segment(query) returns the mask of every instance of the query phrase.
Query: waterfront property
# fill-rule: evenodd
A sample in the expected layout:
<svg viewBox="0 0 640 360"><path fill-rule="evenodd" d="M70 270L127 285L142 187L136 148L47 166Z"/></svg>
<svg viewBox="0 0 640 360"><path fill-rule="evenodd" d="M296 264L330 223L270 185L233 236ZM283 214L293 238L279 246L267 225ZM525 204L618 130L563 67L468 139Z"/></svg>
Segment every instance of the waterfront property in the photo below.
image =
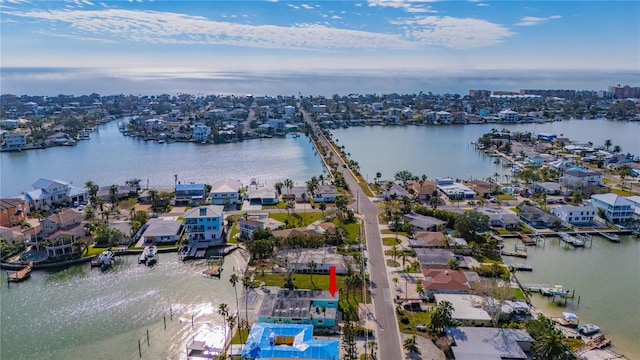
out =
<svg viewBox="0 0 640 360"><path fill-rule="evenodd" d="M624 223L632 218L634 213L634 203L631 201L619 195L612 193L608 193L604 194L596 194L591 196L591 203L596 209L604 211L607 220L615 224L619 224Z"/></svg>
<svg viewBox="0 0 640 360"><path fill-rule="evenodd" d="M242 359L250 359L254 360L269 359L302 359L325 360L339 360L339 342L335 340L313 340L313 325L291 324L275 324L259 322L253 325L241 356Z"/></svg>
<svg viewBox="0 0 640 360"><path fill-rule="evenodd" d="M441 220L434 217L419 214L415 213L411 213L403 215L403 220L409 223L413 231L432 231L436 230L437 226L446 224L446 221Z"/></svg>
<svg viewBox="0 0 640 360"><path fill-rule="evenodd" d="M533 338L524 330L516 329L494 328L456 327L450 327L446 329L448 337L454 341L451 349L456 360L475 360L479 359L490 360L499 360L503 359L520 360L530 359L531 357L526 354L533 350Z"/></svg>
<svg viewBox="0 0 640 360"><path fill-rule="evenodd" d="M563 183L567 184L572 188L584 187L593 186L599 186L603 185L603 174L599 172L578 167L574 167L567 170L562 174L560 181Z"/></svg>
<svg viewBox="0 0 640 360"><path fill-rule="evenodd" d="M29 202L32 209L37 210L49 210L51 206L58 205L71 204L82 201L86 201L88 197L87 189L83 188L77 187L63 180L53 180L41 178L31 185L33 190L22 194L20 198Z"/></svg>
<svg viewBox="0 0 640 360"><path fill-rule="evenodd" d="M539 208L535 206L529 205L523 205L522 210L519 214L520 219L527 224L535 228L544 228L551 227L556 221L561 222L561 221L557 216L550 214Z"/></svg>
<svg viewBox="0 0 640 360"><path fill-rule="evenodd" d="M141 236L144 244L176 243L180 239L182 232L182 223L176 220L160 218L152 219L145 225L146 227Z"/></svg>
<svg viewBox="0 0 640 360"><path fill-rule="evenodd" d="M460 183L456 182L451 178L437 178L436 182L438 190L444 194L450 199L455 200L471 200L475 198L475 192L464 185Z"/></svg>
<svg viewBox="0 0 640 360"><path fill-rule="evenodd" d="M337 247L325 247L316 249L298 249L282 250L278 252L277 259L288 268L292 268L294 272L305 273L314 273L329 274L331 266L334 266L338 275L343 275L347 273L347 268L345 264L346 259L350 259L353 264L353 258L350 256L344 256L337 253ZM351 267L353 271L359 271L360 266L355 264Z"/></svg>
<svg viewBox="0 0 640 360"><path fill-rule="evenodd" d="M189 183L191 184L182 184L178 183L175 188L175 205L182 206L190 206L199 205L203 203L206 199L205 189L206 189L205 184Z"/></svg>
<svg viewBox="0 0 640 360"><path fill-rule="evenodd" d="M582 206L563 205L552 209L551 213L561 219L564 223L577 226L587 226L592 225L596 216L596 211L594 207L590 205Z"/></svg>
<svg viewBox="0 0 640 360"><path fill-rule="evenodd" d="M329 291L312 290L290 290L280 289L273 294L269 293L264 296L262 302L258 315L258 321L262 322L278 324L311 324L316 327L333 328L336 324L339 295L337 292L333 297Z"/></svg>
<svg viewBox="0 0 640 360"><path fill-rule="evenodd" d="M212 246L221 245L225 244L226 240L223 235L224 207L220 205L209 205L193 208L187 211L184 216L184 230L188 237L189 256L193 256L199 251L205 250Z"/></svg>
<svg viewBox="0 0 640 360"><path fill-rule="evenodd" d="M512 230L517 228L519 224L519 219L517 214L501 207L481 207L475 209L476 211L486 215L489 217L489 225L496 227L501 227L508 230Z"/></svg>
<svg viewBox="0 0 640 360"><path fill-rule="evenodd" d="M85 235L85 231L82 222L82 214L72 209L65 209L57 213L52 214L45 219L41 221L40 231L32 236L30 243L35 245L39 245L41 241L44 241L47 254L48 257L52 258L66 255L70 255L74 253L74 244L76 240Z"/></svg>
<svg viewBox="0 0 640 360"><path fill-rule="evenodd" d="M239 193L242 188L242 183L238 180L229 178L225 178L224 180L217 181L213 183L209 196L210 202L215 205L236 204L240 201Z"/></svg>
<svg viewBox="0 0 640 360"><path fill-rule="evenodd" d="M419 248L415 249L416 255L421 265L422 269L437 268L445 269L449 267L449 263L452 259L456 259L455 255L451 250L445 249L434 249Z"/></svg>
<svg viewBox="0 0 640 360"><path fill-rule="evenodd" d="M445 294L464 293L468 293L470 289L470 284L481 280L476 272L455 270L451 269L423 269L422 273L424 277L422 281L423 288L427 297L432 298L434 294L439 293Z"/></svg>

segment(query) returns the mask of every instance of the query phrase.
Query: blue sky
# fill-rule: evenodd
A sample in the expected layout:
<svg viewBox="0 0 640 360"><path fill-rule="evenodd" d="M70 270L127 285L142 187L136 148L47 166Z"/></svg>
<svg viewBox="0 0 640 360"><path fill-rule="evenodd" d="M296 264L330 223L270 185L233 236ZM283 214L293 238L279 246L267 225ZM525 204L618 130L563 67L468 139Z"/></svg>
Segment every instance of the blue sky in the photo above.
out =
<svg viewBox="0 0 640 360"><path fill-rule="evenodd" d="M619 71L636 74L640 71L640 1L411 1L407 0L319 1L115 1L80 0L59 1L2 0L1 4L1 68L86 67L131 76L174 77L187 73L194 78L212 71L223 72L252 71L259 73L286 72L340 73L421 72L455 74L481 74L488 71Z"/></svg>

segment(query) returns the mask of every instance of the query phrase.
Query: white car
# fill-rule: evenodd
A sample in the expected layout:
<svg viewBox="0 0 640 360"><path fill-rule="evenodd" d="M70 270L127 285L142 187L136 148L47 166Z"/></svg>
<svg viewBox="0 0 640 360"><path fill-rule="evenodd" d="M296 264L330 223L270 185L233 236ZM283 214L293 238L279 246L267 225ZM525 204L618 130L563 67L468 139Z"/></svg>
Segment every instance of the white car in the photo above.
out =
<svg viewBox="0 0 640 360"><path fill-rule="evenodd" d="M84 207L84 205L79 205L77 208L78 211L83 211Z"/></svg>

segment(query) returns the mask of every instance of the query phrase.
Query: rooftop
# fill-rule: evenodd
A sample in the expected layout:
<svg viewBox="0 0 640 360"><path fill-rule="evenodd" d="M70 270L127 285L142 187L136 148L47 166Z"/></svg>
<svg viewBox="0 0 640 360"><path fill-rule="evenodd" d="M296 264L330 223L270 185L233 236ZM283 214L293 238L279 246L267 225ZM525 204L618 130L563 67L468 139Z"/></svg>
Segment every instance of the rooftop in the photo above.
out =
<svg viewBox="0 0 640 360"><path fill-rule="evenodd" d="M451 347L456 360L491 360L514 359L527 359L527 356L519 343L529 343L533 342L533 338L524 330L516 329L494 328L464 327L452 327L446 329L447 335L455 341L455 345Z"/></svg>
<svg viewBox="0 0 640 360"><path fill-rule="evenodd" d="M259 359L315 359L338 360L339 354L339 342L334 340L313 340L313 325L285 324L255 323L250 332L244 349L242 353L242 358Z"/></svg>

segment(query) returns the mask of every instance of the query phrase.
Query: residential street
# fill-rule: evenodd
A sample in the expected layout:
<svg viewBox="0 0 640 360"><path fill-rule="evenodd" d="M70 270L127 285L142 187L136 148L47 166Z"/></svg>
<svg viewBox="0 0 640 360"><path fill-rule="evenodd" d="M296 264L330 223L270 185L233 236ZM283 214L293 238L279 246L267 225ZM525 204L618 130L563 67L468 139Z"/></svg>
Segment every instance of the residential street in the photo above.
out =
<svg viewBox="0 0 640 360"><path fill-rule="evenodd" d="M349 169L341 166L337 167L343 175L353 195L357 197L357 202L351 206L355 212L356 208L364 219L364 226L369 257L369 271L371 279L371 292L376 326L375 333L378 343L378 354L380 359L403 359L403 353L395 311L395 305L389 283L379 228L378 217L380 210L377 205L367 197L360 193L358 183ZM308 114L304 113L305 119L312 127L318 137L318 141L329 150L331 146L318 127L308 120Z"/></svg>

